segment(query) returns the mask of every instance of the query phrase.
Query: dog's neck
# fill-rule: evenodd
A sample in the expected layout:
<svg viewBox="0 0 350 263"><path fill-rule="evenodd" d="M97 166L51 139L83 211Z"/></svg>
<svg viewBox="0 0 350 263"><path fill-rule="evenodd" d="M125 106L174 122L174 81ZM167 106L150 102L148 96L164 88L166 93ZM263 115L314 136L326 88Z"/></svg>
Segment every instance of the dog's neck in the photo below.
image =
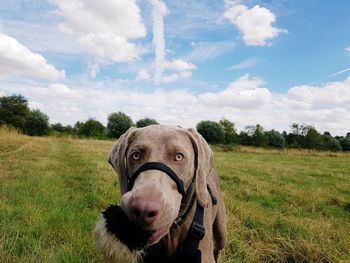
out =
<svg viewBox="0 0 350 263"><path fill-rule="evenodd" d="M153 246L149 247L146 253L146 257L144 262L148 263L150 262L154 262L155 259L159 260L164 258L165 262L171 262L171 260L177 251L182 245L186 239L193 220L197 205L195 201L191 207L190 211L183 222L179 225L174 224L170 229L169 233L159 241L159 243ZM155 262L161 262L160 260Z"/></svg>

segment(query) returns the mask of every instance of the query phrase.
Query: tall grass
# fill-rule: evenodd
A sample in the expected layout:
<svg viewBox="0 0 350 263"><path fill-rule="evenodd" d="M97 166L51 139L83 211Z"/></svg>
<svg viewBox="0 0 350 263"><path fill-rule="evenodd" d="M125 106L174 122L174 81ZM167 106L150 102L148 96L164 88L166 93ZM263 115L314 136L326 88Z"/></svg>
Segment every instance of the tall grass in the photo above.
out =
<svg viewBox="0 0 350 263"><path fill-rule="evenodd" d="M220 176L228 214L228 244L222 256L222 262L350 262L350 155L299 151L271 151L252 148L241 148L231 151L215 148L215 166ZM119 198L115 173L106 161L112 141L85 140L51 137L41 138L22 135L7 129L0 129L0 262L102 262L94 248L91 232L101 210L109 204L117 202Z"/></svg>

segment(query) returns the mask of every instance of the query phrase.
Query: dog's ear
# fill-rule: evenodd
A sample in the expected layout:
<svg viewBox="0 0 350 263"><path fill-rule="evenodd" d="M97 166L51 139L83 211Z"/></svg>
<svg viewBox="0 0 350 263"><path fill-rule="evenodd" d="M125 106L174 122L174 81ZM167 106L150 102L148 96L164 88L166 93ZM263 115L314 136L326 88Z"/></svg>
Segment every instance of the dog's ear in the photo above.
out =
<svg viewBox="0 0 350 263"><path fill-rule="evenodd" d="M196 130L191 128L187 130L189 133L189 137L191 140L195 153L195 165L196 169L195 176L196 176L195 183L195 189L199 204L204 207L206 207L208 203L207 181L207 177L212 170L212 166L213 154L211 149L208 144L205 140Z"/></svg>
<svg viewBox="0 0 350 263"><path fill-rule="evenodd" d="M119 179L119 183L121 194L124 194L127 190L127 179L128 173L127 175L126 157L126 153L130 142L130 138L131 138L135 130L135 128L131 128L123 134L117 141L113 146L109 154L108 162L110 163L118 174Z"/></svg>

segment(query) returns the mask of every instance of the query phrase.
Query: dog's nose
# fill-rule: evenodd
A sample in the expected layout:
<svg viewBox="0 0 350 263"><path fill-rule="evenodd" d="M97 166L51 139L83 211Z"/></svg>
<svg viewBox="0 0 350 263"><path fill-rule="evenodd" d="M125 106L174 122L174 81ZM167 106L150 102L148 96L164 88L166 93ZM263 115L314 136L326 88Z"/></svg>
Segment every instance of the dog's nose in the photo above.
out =
<svg viewBox="0 0 350 263"><path fill-rule="evenodd" d="M146 226L150 226L159 218L161 209L161 204L159 201L153 200L147 200L139 198L135 198L130 201L128 209L130 213L129 214L129 220L137 224Z"/></svg>

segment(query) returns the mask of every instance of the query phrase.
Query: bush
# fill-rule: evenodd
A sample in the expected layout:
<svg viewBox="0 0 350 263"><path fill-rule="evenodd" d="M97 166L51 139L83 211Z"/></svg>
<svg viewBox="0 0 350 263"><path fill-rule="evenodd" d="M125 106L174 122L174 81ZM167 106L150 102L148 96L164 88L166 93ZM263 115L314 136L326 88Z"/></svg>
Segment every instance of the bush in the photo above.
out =
<svg viewBox="0 0 350 263"><path fill-rule="evenodd" d="M238 143L238 136L234 127L234 123L224 118L225 119L220 120L219 124L221 125L224 130L225 138L225 144L230 145Z"/></svg>
<svg viewBox="0 0 350 263"><path fill-rule="evenodd" d="M11 126L18 129L22 131L24 131L26 120L29 114L28 102L27 101L22 95L14 95L10 96L4 96L0 97L0 125L6 125Z"/></svg>
<svg viewBox="0 0 350 263"><path fill-rule="evenodd" d="M30 111L25 123L25 133L31 136L39 136L48 135L49 131L49 117L44 113L37 109L36 110L32 110Z"/></svg>
<svg viewBox="0 0 350 263"><path fill-rule="evenodd" d="M285 139L278 131L272 130L266 133L268 140L268 146L270 146L276 148L281 149L285 147Z"/></svg>
<svg viewBox="0 0 350 263"><path fill-rule="evenodd" d="M343 151L350 151L350 137L345 137L347 138L341 138L340 140L340 144L342 148Z"/></svg>
<svg viewBox="0 0 350 263"><path fill-rule="evenodd" d="M255 130L253 134L251 139L252 145L252 146L259 147L264 147L268 146L268 139L266 133L261 125L257 124L255 128Z"/></svg>
<svg viewBox="0 0 350 263"><path fill-rule="evenodd" d="M136 125L137 128L145 127L147 126L157 124L155 125L160 124L154 119L148 118L145 118L138 120L135 125Z"/></svg>
<svg viewBox="0 0 350 263"><path fill-rule="evenodd" d="M68 134L72 134L73 132L73 128L69 125L65 126L60 123L56 123L51 125L51 131L54 131L60 133Z"/></svg>
<svg viewBox="0 0 350 263"><path fill-rule="evenodd" d="M225 136L223 127L216 122L210 121L202 121L198 123L196 127L198 132L203 136L208 143L218 144L226 142L225 141Z"/></svg>
<svg viewBox="0 0 350 263"><path fill-rule="evenodd" d="M79 136L86 137L103 138L105 135L105 128L103 125L103 124L96 120L90 118L90 119L78 126L77 135Z"/></svg>
<svg viewBox="0 0 350 263"><path fill-rule="evenodd" d="M133 122L131 118L122 112L117 112L119 113L113 113L108 116L107 133L109 137L114 138L118 138L124 133L131 127L133 126Z"/></svg>

